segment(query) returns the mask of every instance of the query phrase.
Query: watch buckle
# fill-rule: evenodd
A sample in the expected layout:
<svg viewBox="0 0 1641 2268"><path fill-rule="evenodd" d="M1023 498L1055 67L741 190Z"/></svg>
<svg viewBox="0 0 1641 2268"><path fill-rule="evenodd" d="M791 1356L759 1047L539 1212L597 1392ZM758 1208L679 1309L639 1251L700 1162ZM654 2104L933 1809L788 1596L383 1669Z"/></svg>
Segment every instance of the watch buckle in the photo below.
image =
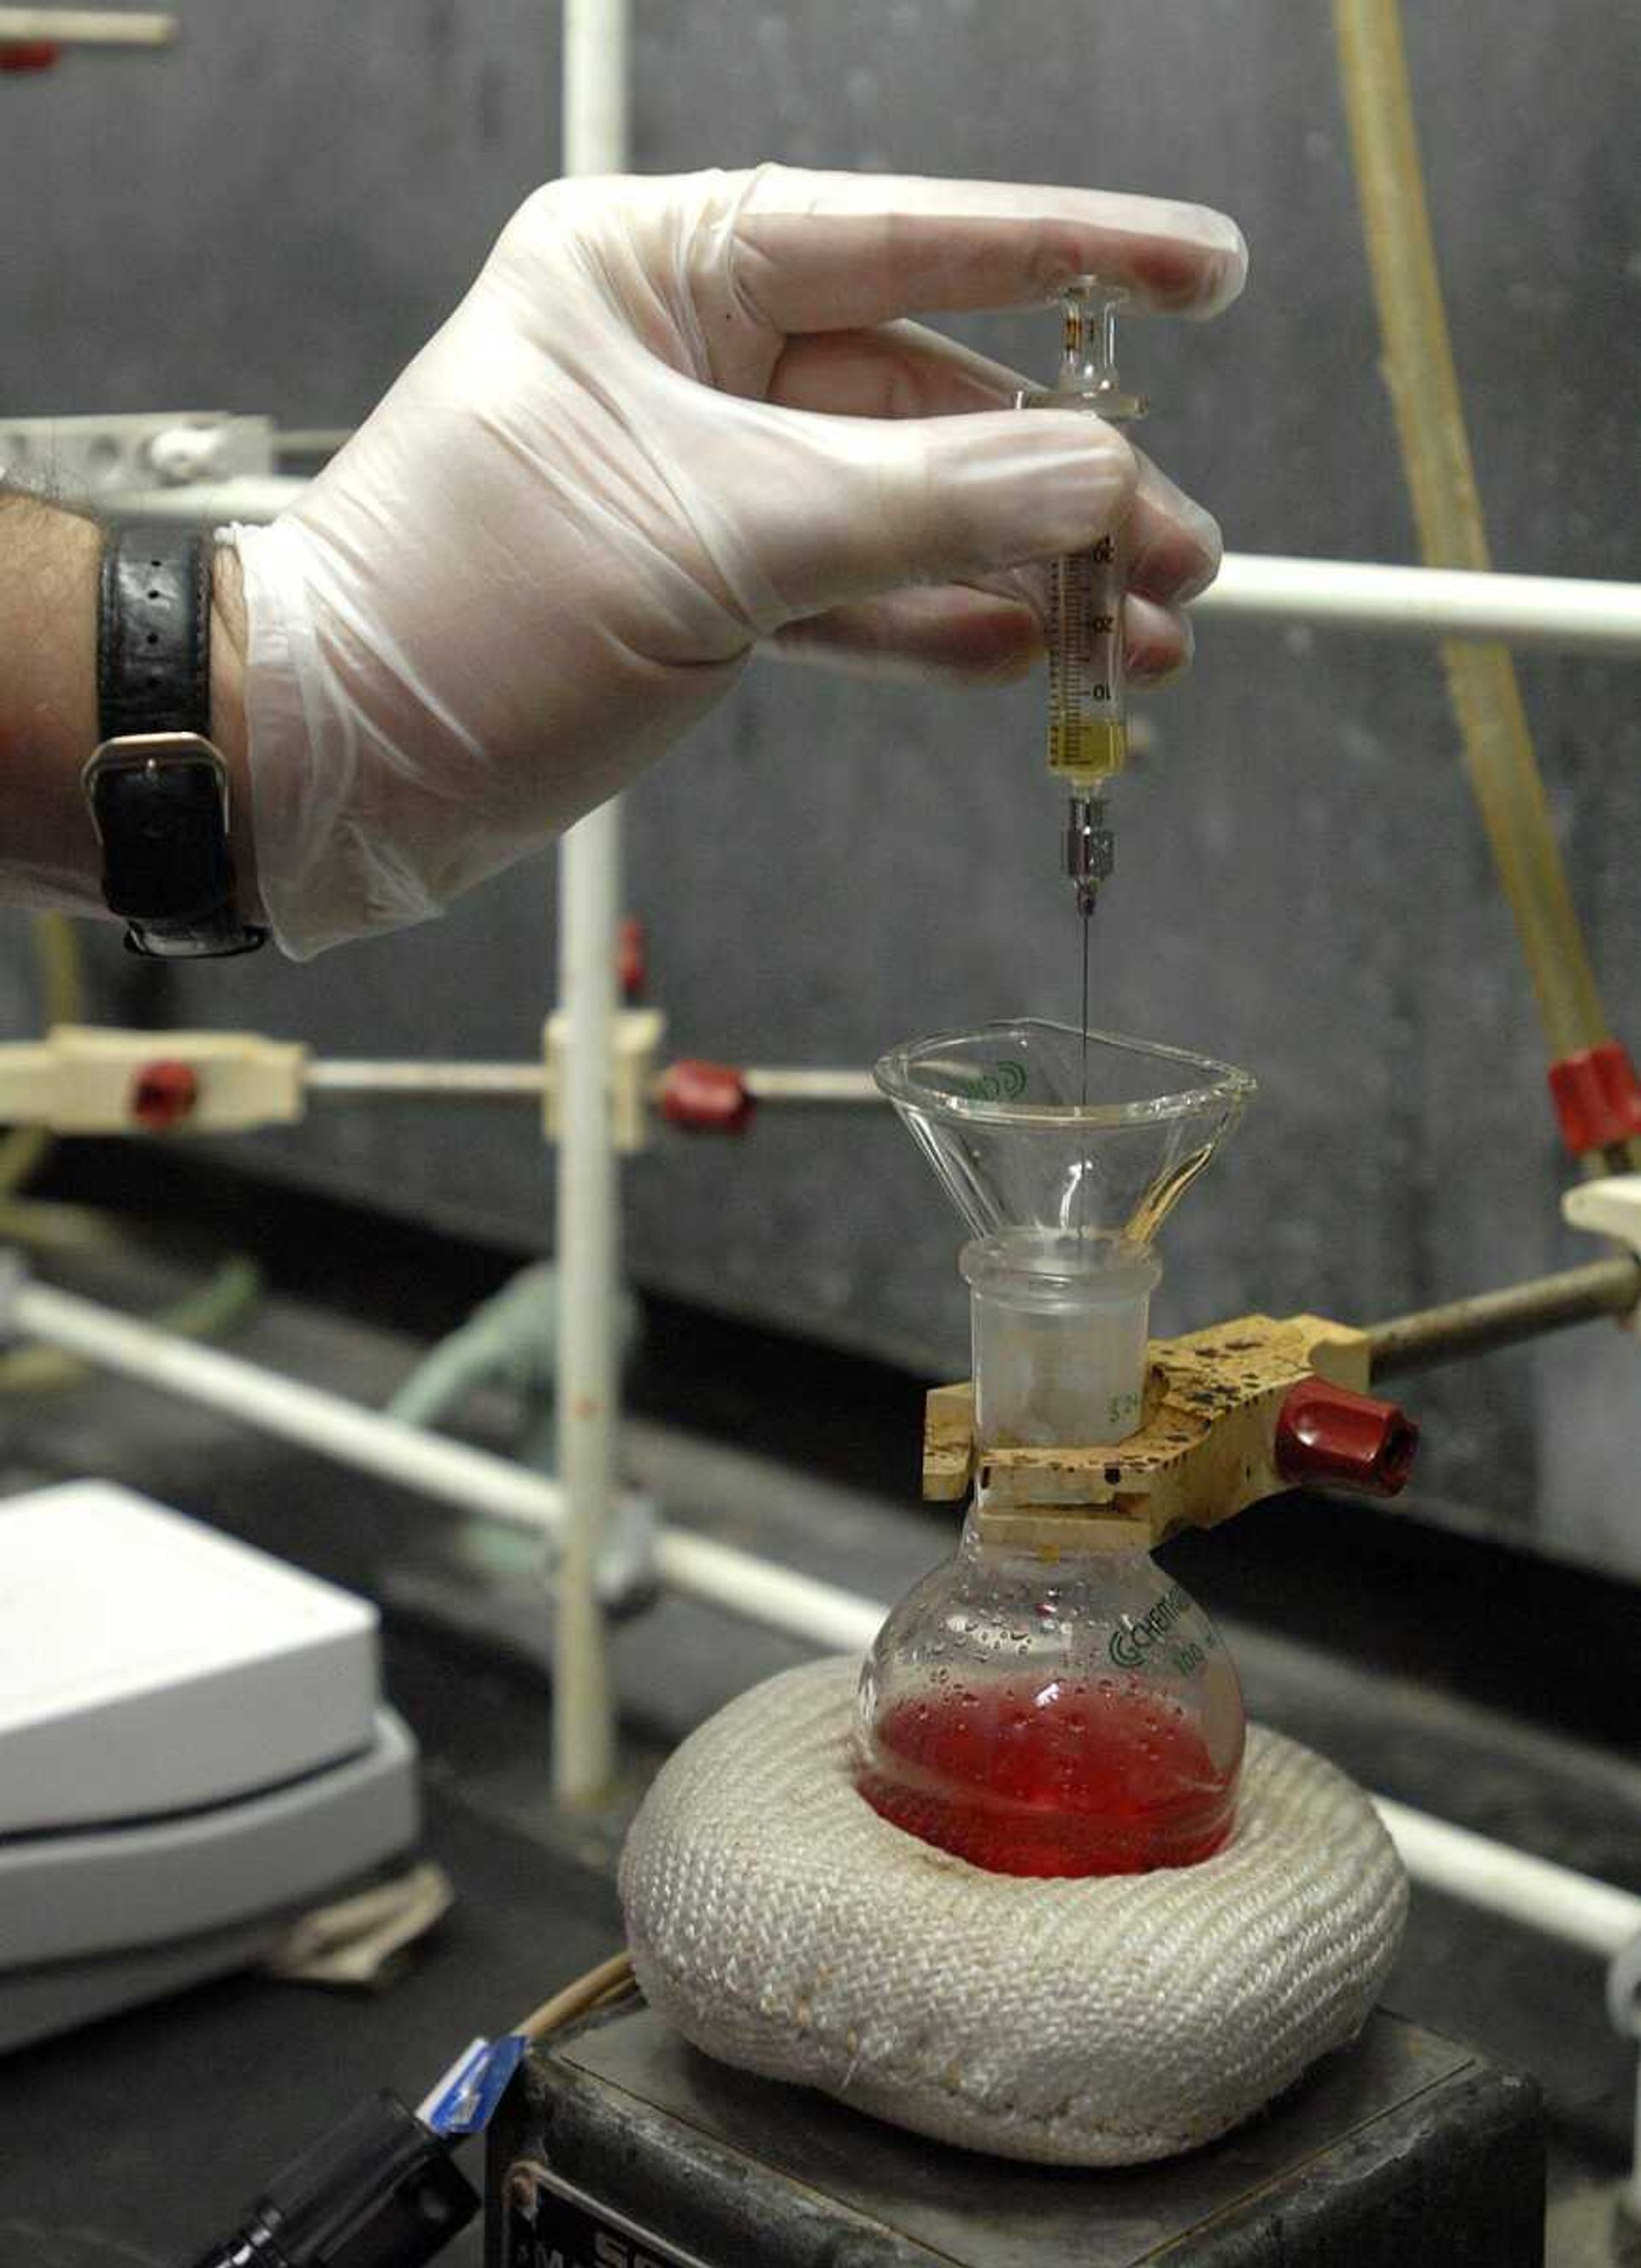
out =
<svg viewBox="0 0 1641 2268"><path fill-rule="evenodd" d="M99 743L82 769L82 790L99 842L104 840L94 792L98 780L112 773L139 770L150 766L172 770L194 764L213 776L224 831L229 831L231 817L230 776L227 762L208 739L192 733L173 732L119 735Z"/></svg>

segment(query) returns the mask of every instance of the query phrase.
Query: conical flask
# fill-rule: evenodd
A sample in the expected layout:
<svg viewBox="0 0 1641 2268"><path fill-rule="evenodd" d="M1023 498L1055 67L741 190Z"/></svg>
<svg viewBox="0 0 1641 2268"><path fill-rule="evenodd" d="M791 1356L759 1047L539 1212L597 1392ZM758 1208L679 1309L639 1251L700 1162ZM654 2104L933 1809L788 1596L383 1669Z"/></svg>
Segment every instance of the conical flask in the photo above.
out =
<svg viewBox="0 0 1641 2268"><path fill-rule="evenodd" d="M856 1733L857 1786L884 1818L938 1847L990 1870L1027 1876L1120 1874L1192 1863L1218 1850L1233 1828L1245 1722L1235 1668L1205 1613L1140 1550L1034 1550L990 1539L977 1497L956 1555L918 1583L887 1620L862 1673ZM1115 1443L1141 1422L1149 1299L1161 1271L1150 1248L1161 1221L1213 1155L1255 1088L1250 1078L1224 1063L1099 1033L1085 1035L1054 1024L1019 1021L932 1039L894 1051L877 1066L879 1079L975 1233L960 1261L972 1292L976 1432L982 1447Z"/></svg>

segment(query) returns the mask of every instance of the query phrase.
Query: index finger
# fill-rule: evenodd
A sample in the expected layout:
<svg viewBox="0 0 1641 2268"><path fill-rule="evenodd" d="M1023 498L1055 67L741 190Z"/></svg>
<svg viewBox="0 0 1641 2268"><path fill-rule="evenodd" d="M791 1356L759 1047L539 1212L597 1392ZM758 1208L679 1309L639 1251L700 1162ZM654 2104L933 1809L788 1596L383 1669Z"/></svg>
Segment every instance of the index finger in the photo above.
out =
<svg viewBox="0 0 1641 2268"><path fill-rule="evenodd" d="M1200 318L1217 314L1235 299L1247 276L1247 247L1233 220L1211 208L1124 194L1064 188L806 171L770 165L748 174L732 216L732 272L736 291L762 321L786 334L880 324L909 314L975 311L1041 303L1083 274L1126 287L1135 313L1155 312Z"/></svg>

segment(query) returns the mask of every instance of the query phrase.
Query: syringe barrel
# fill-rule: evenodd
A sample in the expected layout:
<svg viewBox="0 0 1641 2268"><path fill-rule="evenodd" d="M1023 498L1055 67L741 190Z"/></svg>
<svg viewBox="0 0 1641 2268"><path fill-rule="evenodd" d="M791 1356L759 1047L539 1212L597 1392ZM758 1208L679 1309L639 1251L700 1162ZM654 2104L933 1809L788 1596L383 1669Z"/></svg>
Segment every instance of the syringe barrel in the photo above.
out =
<svg viewBox="0 0 1641 2268"><path fill-rule="evenodd" d="M1047 754L1049 770L1077 793L1091 794L1125 766L1127 748L1122 622L1128 564L1125 531L1115 528L1088 550L1058 559L1052 566L1049 625L1049 691ZM1114 316L1127 294L1088 276L1076 280L1063 295L1064 354L1054 387L1021 395L1021 408L1096 416L1118 425L1144 416L1146 403L1123 387L1115 366Z"/></svg>
<svg viewBox="0 0 1641 2268"><path fill-rule="evenodd" d="M1125 542L1122 532L1112 532L1090 550L1056 560L1052 569L1049 632L1049 682L1047 752L1049 770L1074 788L1090 789L1123 770L1127 749L1127 712L1123 664L1122 610L1126 583Z"/></svg>

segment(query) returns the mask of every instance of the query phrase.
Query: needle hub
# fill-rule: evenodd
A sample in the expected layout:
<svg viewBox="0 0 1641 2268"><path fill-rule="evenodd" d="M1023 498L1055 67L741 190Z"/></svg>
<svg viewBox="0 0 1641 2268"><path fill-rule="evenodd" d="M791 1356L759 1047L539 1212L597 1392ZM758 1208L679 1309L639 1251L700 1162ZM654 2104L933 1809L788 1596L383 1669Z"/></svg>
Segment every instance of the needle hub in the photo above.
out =
<svg viewBox="0 0 1641 2268"><path fill-rule="evenodd" d="M1107 825L1105 802L1100 797L1073 794L1069 801L1064 845L1064 870L1074 885L1078 912L1085 917L1093 910L1100 885L1110 877L1115 868L1115 846L1113 835Z"/></svg>

